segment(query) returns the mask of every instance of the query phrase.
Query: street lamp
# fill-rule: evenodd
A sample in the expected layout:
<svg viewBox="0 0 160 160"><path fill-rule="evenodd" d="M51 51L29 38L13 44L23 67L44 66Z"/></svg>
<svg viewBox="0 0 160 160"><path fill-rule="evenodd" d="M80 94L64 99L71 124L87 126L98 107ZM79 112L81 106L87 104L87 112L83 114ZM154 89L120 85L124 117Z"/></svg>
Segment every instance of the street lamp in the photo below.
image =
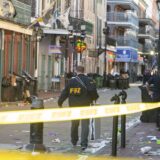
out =
<svg viewBox="0 0 160 160"><path fill-rule="evenodd" d="M106 59L107 45L107 38L109 31L109 27L108 29L107 24L105 24L105 28L103 28L103 33L105 36L105 46L104 53L105 51L104 56L104 67L103 80L103 85L105 88L106 84Z"/></svg>
<svg viewBox="0 0 160 160"><path fill-rule="evenodd" d="M38 57L39 59L38 54L39 56L38 52L39 54L38 45L38 41L40 36L40 39L43 33L42 29L40 28L40 24L37 22L34 26L34 34L35 32L34 37L36 45L35 43L36 47L35 45L35 76L34 74L35 80L34 91L34 95L38 96L36 95L38 95L37 90L38 92Z"/></svg>
<svg viewBox="0 0 160 160"><path fill-rule="evenodd" d="M157 31L159 31L158 44L158 61L157 59L158 63L158 70L160 70L160 0L158 0L156 1L158 10L159 14L158 12L159 18L159 30Z"/></svg>
<svg viewBox="0 0 160 160"><path fill-rule="evenodd" d="M72 39L73 46L74 50L73 55L73 72L75 72L77 65L77 52L78 52L76 48L76 46L78 38L79 38L80 42L80 51L79 51L81 54L81 49L82 45L81 47L81 42L83 42L85 37L86 26L84 25L80 25L80 30L77 29L79 26L78 27L79 23L75 26L77 27L74 31L74 28L71 24L68 28L68 30L70 33L69 39ZM81 60L81 56L80 54L80 58Z"/></svg>

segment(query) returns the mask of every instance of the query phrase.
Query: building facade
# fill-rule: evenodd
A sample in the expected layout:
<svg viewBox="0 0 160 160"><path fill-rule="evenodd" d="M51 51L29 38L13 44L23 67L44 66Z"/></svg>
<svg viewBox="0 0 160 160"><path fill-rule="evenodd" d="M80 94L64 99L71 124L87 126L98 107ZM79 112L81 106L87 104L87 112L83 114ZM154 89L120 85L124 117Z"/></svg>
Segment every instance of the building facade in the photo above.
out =
<svg viewBox="0 0 160 160"><path fill-rule="evenodd" d="M101 68L101 64L97 56L97 46L98 48L97 36L101 37L103 43L103 32L101 32L106 20L106 13L105 15L106 7L106 0L92 0L88 1L82 0L56 0L54 1L37 1L37 5L35 14L37 17L42 16L45 11L52 5L52 11L44 18L44 22L40 24L44 34L41 40L38 45L38 81L39 82L38 86L39 90L50 90L53 86L55 89L55 83L59 84L60 89L64 88L64 83L65 75L70 72L74 72L76 65L83 64L85 68L86 73L94 73ZM75 50L78 40L82 40L86 44L86 48L83 52ZM62 14L65 18L64 22L61 18ZM73 29L71 30L69 29L69 25ZM48 15L50 18L46 19ZM98 26L96 25L98 20ZM69 12L67 14L68 8ZM101 73L104 71L102 69Z"/></svg>
<svg viewBox="0 0 160 160"><path fill-rule="evenodd" d="M110 29L110 33L112 37L114 37L117 41L117 47L115 63L115 70L120 71L121 69L128 70L133 73L134 72L136 72L136 67L138 58L138 54L137 50L138 42L137 36L139 27L138 20L138 8L137 4L133 1L129 0L122 1L120 0L116 1L112 0L108 0L107 7L107 21Z"/></svg>
<svg viewBox="0 0 160 160"><path fill-rule="evenodd" d="M131 81L134 81L132 77L136 77L136 75L143 73L146 68L152 68L154 64L152 63L156 63L154 59L156 59L155 55L156 41L155 43L156 37L156 18L157 12L156 1L133 0L107 0L107 21L110 28L110 35L116 38L117 42L115 65L115 68L119 73L120 69L128 70L131 76Z"/></svg>
<svg viewBox="0 0 160 160"><path fill-rule="evenodd" d="M2 0L0 3L1 12L0 13L0 67L0 99L5 101L9 101L12 96L11 93L15 94L14 90L13 89L14 86L10 85L10 87L6 88L3 84L13 73L14 72L21 75L23 70L27 71L27 72L33 76L34 76L35 64L35 42L32 41L33 30L29 29L27 29L27 27L30 23L31 15L31 1L11 0L13 1Z"/></svg>
<svg viewBox="0 0 160 160"><path fill-rule="evenodd" d="M139 57L143 62L144 63L140 63L138 70L138 74L139 73L143 74L146 69L152 69L157 66L157 36L156 36L158 33L159 32L157 28L158 28L157 23L158 25L158 13L156 1L152 0L151 1L149 0L143 1L145 0L139 0L137 3L139 7L139 16L138 14L139 20L139 31L138 35L139 47L138 49Z"/></svg>

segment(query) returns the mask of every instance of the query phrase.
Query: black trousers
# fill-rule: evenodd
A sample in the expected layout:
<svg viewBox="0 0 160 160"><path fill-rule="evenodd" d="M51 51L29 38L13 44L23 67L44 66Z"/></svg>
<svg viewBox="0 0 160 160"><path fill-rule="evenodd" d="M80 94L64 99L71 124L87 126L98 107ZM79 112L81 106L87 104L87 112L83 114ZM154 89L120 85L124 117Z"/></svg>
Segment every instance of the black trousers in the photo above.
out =
<svg viewBox="0 0 160 160"><path fill-rule="evenodd" d="M156 119L156 125L159 129L160 127L160 108L156 108L155 110L154 108ZM155 98L153 98L153 102L160 102L160 97L159 96Z"/></svg>
<svg viewBox="0 0 160 160"><path fill-rule="evenodd" d="M86 120L81 120L81 146L86 147L88 146L88 142L89 128L89 119L84 119ZM71 126L71 141L73 145L76 145L79 138L78 133L78 131L80 120L73 120Z"/></svg>

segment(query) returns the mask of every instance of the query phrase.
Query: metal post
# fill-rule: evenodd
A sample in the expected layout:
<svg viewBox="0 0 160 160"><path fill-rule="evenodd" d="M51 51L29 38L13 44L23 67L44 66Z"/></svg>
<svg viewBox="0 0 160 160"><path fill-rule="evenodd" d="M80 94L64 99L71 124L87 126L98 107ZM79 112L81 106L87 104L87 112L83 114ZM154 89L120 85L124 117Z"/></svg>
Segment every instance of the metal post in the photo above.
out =
<svg viewBox="0 0 160 160"><path fill-rule="evenodd" d="M126 143L126 115L122 115L121 118L121 148L125 148L125 143L126 145L125 141Z"/></svg>
<svg viewBox="0 0 160 160"><path fill-rule="evenodd" d="M121 148L125 148L126 140L126 115L122 115L121 118ZM119 94L120 97L121 95L121 104L125 104L126 102L127 94L123 89Z"/></svg>
<svg viewBox="0 0 160 160"><path fill-rule="evenodd" d="M159 21L159 32L158 45L158 69L160 72L160 19ZM159 20L160 18L160 12L159 14Z"/></svg>
<svg viewBox="0 0 160 160"><path fill-rule="evenodd" d="M103 80L103 85L105 88L106 84L106 58L107 44L107 28L105 28L104 27L103 32L105 36L105 44L104 57L104 67ZM106 27L107 27L107 26L106 25Z"/></svg>
<svg viewBox="0 0 160 160"><path fill-rule="evenodd" d="M113 119L113 125L112 138L112 156L117 156L117 139L118 125L118 116L114 116Z"/></svg>
<svg viewBox="0 0 160 160"><path fill-rule="evenodd" d="M105 88L106 84L106 58L107 44L107 34L105 34L105 47L104 60L104 67L103 80L103 85Z"/></svg>
<svg viewBox="0 0 160 160"><path fill-rule="evenodd" d="M158 63L158 70L160 70L160 0L156 0L157 7L158 11L159 21L159 32L158 45L158 61L157 59Z"/></svg>
<svg viewBox="0 0 160 160"><path fill-rule="evenodd" d="M38 42L37 37L38 39L38 34L36 30L36 39L35 44L36 42L36 46L35 49L36 47L35 61L35 73L36 71L35 75L34 88L34 95L36 96L39 94L37 93L38 87L38 43L37 45Z"/></svg>
<svg viewBox="0 0 160 160"><path fill-rule="evenodd" d="M73 59L73 72L77 71L76 70L77 64L77 58L76 45L77 39L77 35L75 35L74 38L74 46Z"/></svg>
<svg viewBox="0 0 160 160"><path fill-rule="evenodd" d="M46 151L46 147L43 144L43 123L32 123L34 124L30 124L30 144L28 144L25 148L26 150L33 151L39 151L43 152ZM32 109L44 109L44 107L43 100L41 99L34 99L32 102L31 110Z"/></svg>
<svg viewBox="0 0 160 160"><path fill-rule="evenodd" d="M65 82L65 86L66 86L68 82L67 81L67 67L68 69L67 64L68 50L68 44L69 38L67 34L66 38L65 47L65 70L64 74Z"/></svg>
<svg viewBox="0 0 160 160"><path fill-rule="evenodd" d="M1 30L0 33L0 102L2 99L2 94L3 96L2 89L2 84L3 70L3 63L4 49L4 30Z"/></svg>
<svg viewBox="0 0 160 160"><path fill-rule="evenodd" d="M117 139L118 125L118 116L114 116L113 119L113 123L112 138L112 151L111 155L113 156L117 156ZM114 94L116 95L112 97L111 100L112 101L114 101L114 104L119 104L120 103L120 99L118 95Z"/></svg>

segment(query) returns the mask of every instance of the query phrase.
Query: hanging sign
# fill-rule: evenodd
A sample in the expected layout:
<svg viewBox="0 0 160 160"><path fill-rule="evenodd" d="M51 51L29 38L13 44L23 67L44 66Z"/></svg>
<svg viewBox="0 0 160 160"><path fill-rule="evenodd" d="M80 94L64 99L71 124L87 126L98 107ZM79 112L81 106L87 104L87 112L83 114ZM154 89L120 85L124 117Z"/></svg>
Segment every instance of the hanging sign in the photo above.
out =
<svg viewBox="0 0 160 160"><path fill-rule="evenodd" d="M49 45L49 54L62 54L61 47L62 46L54 45Z"/></svg>

